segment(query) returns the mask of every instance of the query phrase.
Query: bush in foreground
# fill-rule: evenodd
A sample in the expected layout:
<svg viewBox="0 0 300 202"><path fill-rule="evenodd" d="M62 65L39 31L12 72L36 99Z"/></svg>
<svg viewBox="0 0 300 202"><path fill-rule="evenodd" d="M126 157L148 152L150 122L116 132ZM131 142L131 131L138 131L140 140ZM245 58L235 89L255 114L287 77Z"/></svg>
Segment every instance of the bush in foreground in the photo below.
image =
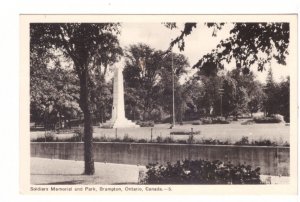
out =
<svg viewBox="0 0 300 202"><path fill-rule="evenodd" d="M143 182L145 184L261 184L260 175L260 168L252 169L251 166L241 165L234 166L234 165L230 163L226 164L220 161L216 161L198 160L193 161L186 160L182 162L178 161L177 163L173 164L168 163L166 166L162 165L154 164L148 164L147 169L146 175Z"/></svg>

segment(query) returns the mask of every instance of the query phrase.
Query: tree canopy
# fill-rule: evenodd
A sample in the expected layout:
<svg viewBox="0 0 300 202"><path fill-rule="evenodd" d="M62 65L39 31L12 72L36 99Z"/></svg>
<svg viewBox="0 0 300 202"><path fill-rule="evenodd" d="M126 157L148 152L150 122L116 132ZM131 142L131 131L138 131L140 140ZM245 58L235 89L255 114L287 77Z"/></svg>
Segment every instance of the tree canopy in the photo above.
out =
<svg viewBox="0 0 300 202"><path fill-rule="evenodd" d="M236 63L236 67L243 69L244 74L249 72L251 66L256 66L259 71L263 71L266 64L274 58L279 64L286 65L286 58L289 52L288 50L290 30L289 23L261 22L262 23L233 23L233 27L230 31L229 37L220 41L216 48L202 57L194 66L196 68L202 68L209 64L213 63L217 64L217 67L222 67L221 62L225 61L225 62L229 63L233 61ZM170 42L170 48L177 44L180 51L183 51L186 45L184 39L186 36L190 35L197 25L197 23L185 23L180 36ZM225 23L205 23L206 26L214 29L212 36L216 35L215 29L222 29ZM176 27L176 23L171 23L166 27L172 28Z"/></svg>
<svg viewBox="0 0 300 202"><path fill-rule="evenodd" d="M92 114L92 89L95 84L94 76L101 75L102 69L105 73L108 66L118 61L120 55L122 55L122 51L117 36L119 33L119 23L30 23L30 48L32 54L34 49L42 50L37 52L45 56L49 53L57 51L61 51L64 57L68 59L73 63L72 67L78 78L80 88L79 93L79 105L84 115L84 152L85 168L84 173L89 175L94 173L93 147L92 143L93 139Z"/></svg>

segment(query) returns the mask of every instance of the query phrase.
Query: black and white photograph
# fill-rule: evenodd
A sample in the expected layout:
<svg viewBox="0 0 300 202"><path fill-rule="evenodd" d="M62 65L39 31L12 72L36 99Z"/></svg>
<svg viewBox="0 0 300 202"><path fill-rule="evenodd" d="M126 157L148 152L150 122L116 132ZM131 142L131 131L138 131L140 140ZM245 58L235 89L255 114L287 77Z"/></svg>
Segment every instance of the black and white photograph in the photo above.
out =
<svg viewBox="0 0 300 202"><path fill-rule="evenodd" d="M26 149L21 164L26 181L26 190L34 194L39 191L52 192L95 192L99 194L107 192L146 192L164 193L181 192L176 187L193 187L190 191L198 193L208 184L212 191L217 184L229 189L235 185L257 185L256 189L275 191L294 191L296 181L297 119L297 58L296 15L266 15L184 16L106 15L92 16L89 21L87 16L31 16L23 15L24 29L24 50L21 68L28 76L24 85L24 118L23 124L28 134L22 137L21 146Z"/></svg>

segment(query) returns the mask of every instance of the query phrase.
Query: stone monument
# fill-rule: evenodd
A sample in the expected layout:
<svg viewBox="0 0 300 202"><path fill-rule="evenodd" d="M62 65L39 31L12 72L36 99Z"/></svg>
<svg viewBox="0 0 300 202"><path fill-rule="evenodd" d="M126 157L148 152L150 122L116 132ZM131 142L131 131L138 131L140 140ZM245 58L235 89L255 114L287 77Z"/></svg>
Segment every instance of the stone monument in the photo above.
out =
<svg viewBox="0 0 300 202"><path fill-rule="evenodd" d="M123 74L123 68L121 67L116 67L114 71L113 92L113 100L112 115L111 119L107 122L106 121L105 125L112 128L122 128L135 127L139 127L139 125L129 120L125 117L124 100L124 95Z"/></svg>

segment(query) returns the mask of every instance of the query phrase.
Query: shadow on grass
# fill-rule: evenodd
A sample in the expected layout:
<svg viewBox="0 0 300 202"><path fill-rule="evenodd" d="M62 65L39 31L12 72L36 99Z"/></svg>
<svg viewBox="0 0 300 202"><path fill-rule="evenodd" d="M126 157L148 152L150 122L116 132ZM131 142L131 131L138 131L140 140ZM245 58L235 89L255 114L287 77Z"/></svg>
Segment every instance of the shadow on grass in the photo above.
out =
<svg viewBox="0 0 300 202"><path fill-rule="evenodd" d="M139 185L139 183L135 182L126 182L128 183L125 182L123 183L113 183L110 185Z"/></svg>
<svg viewBox="0 0 300 202"><path fill-rule="evenodd" d="M32 127L34 128L30 128L30 132L43 131L45 131L45 128L41 127L35 127L37 128Z"/></svg>
<svg viewBox="0 0 300 202"><path fill-rule="evenodd" d="M45 183L41 183L35 185L70 185L83 184L84 180L73 180L69 181L65 181L57 182Z"/></svg>
<svg viewBox="0 0 300 202"><path fill-rule="evenodd" d="M46 174L45 174L34 173L30 175L34 175L47 176L87 176L89 175L79 174Z"/></svg>

